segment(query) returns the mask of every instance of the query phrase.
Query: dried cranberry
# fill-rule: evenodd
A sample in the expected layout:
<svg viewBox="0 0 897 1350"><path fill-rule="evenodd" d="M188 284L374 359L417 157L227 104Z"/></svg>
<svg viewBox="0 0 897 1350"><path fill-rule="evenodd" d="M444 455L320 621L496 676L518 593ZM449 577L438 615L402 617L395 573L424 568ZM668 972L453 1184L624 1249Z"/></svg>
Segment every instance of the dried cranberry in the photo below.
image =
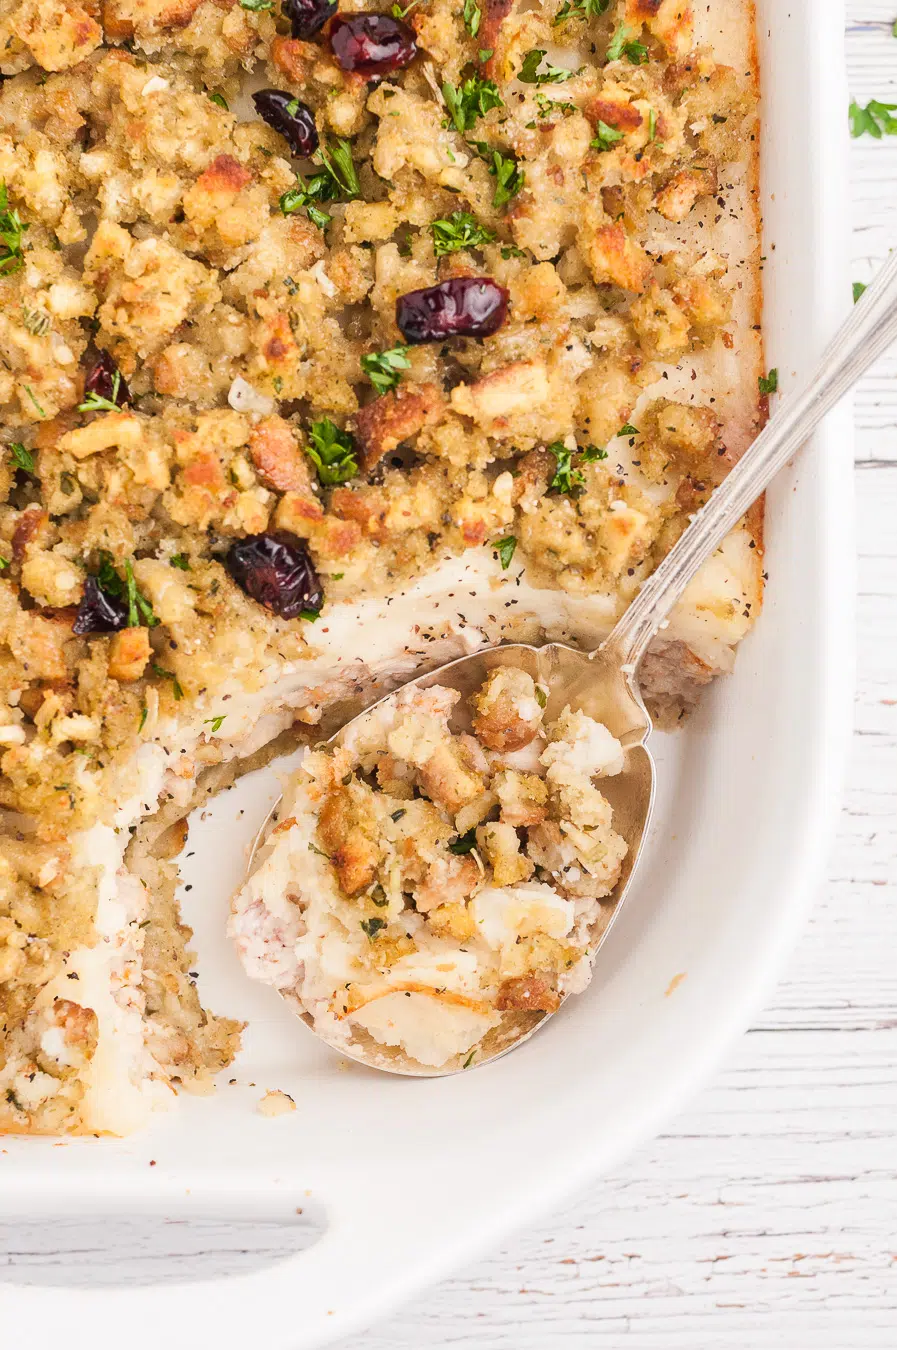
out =
<svg viewBox="0 0 897 1350"><path fill-rule="evenodd" d="M73 633L80 636L87 634L116 632L126 627L128 622L128 607L123 601L109 594L100 587L97 577L88 575L73 627Z"/></svg>
<svg viewBox="0 0 897 1350"><path fill-rule="evenodd" d="M284 0L283 13L290 19L293 39L308 39L315 35L336 12L338 7L337 0Z"/></svg>
<svg viewBox="0 0 897 1350"><path fill-rule="evenodd" d="M304 611L319 611L324 599L320 582L305 546L298 537L283 531L246 537L233 543L226 558L226 567L235 582L252 598L282 618L294 619Z"/></svg>
<svg viewBox="0 0 897 1350"><path fill-rule="evenodd" d="M402 21L384 14L357 13L347 17L338 17L331 27L330 42L336 60L343 69L367 77L381 76L406 66L414 59L417 51L414 31Z"/></svg>
<svg viewBox="0 0 897 1350"><path fill-rule="evenodd" d="M415 344L440 341L452 336L485 337L495 333L507 317L508 292L489 277L457 277L433 286L410 292L398 298L396 305L396 322L407 343Z"/></svg>
<svg viewBox="0 0 897 1350"><path fill-rule="evenodd" d="M255 93L252 98L257 111L265 122L284 137L295 155L305 158L309 158L318 147L319 138L313 114L310 108L287 92L275 89L264 89Z"/></svg>
<svg viewBox="0 0 897 1350"><path fill-rule="evenodd" d="M87 373L84 388L86 397L92 393L120 407L130 402L130 392L127 384L109 353L105 351L100 351L96 360ZM116 376L118 376L118 382L116 386Z"/></svg>

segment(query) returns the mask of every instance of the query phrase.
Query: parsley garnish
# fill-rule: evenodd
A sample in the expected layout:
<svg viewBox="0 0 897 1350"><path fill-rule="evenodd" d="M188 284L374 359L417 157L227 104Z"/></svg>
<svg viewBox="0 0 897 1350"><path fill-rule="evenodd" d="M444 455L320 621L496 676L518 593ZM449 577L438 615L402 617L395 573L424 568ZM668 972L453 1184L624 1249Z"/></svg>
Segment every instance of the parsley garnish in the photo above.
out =
<svg viewBox="0 0 897 1350"><path fill-rule="evenodd" d="M584 476L581 470L573 468L572 457L575 452L570 450L561 442L556 442L546 448L556 457L556 471L549 485L550 490L554 490L561 493L570 494L576 492L583 486Z"/></svg>
<svg viewBox="0 0 897 1350"><path fill-rule="evenodd" d="M121 577L115 566L113 556L107 552L101 552L96 579L100 589L110 595L126 599L128 604L128 614L127 625L132 628L144 624L148 627L157 626L160 621L154 614L151 605L137 588L131 561L127 559L124 564L125 578Z"/></svg>
<svg viewBox="0 0 897 1350"><path fill-rule="evenodd" d="M220 715L209 719L205 719L204 725L210 725L212 733L216 733L220 730L226 715Z"/></svg>
<svg viewBox="0 0 897 1350"><path fill-rule="evenodd" d="M346 482L358 473L354 443L350 435L336 426L330 419L325 418L312 424L309 444L305 446L306 452L315 465L319 481L324 485L336 485Z"/></svg>
<svg viewBox="0 0 897 1350"><path fill-rule="evenodd" d="M507 536L503 538L493 542L491 546L497 553L500 560L502 570L507 570L513 558L517 544L517 540L515 536Z"/></svg>
<svg viewBox="0 0 897 1350"><path fill-rule="evenodd" d="M579 72L548 64L543 72L538 69L547 52L543 49L532 49L525 54L523 63L517 77L522 82L536 85L561 83L571 78Z"/></svg>
<svg viewBox="0 0 897 1350"><path fill-rule="evenodd" d="M535 694L536 700L540 708L543 709L547 706L548 696L546 689L540 685L535 685Z"/></svg>
<svg viewBox="0 0 897 1350"><path fill-rule="evenodd" d="M512 156L505 157L499 150L494 149L485 142L472 142L486 164L489 172L497 181L493 202L494 207L499 208L504 205L521 190L525 182L525 170L519 167L516 159Z"/></svg>
<svg viewBox="0 0 897 1350"><path fill-rule="evenodd" d="M320 208L317 203L341 199L350 200L360 196L360 186L352 155L351 144L343 139L331 143L329 149L320 145L313 158L322 167L306 181L297 175L297 186L282 194L279 202L281 211L284 215L292 214L304 207L310 220L323 231L330 224L331 216Z"/></svg>
<svg viewBox="0 0 897 1350"><path fill-rule="evenodd" d="M17 468L29 474L34 474L35 470L35 462L32 453L21 443L18 442L10 444L9 448L11 456Z"/></svg>
<svg viewBox="0 0 897 1350"><path fill-rule="evenodd" d="M648 49L640 42L634 39L636 35L630 36L630 30L622 23L616 30L607 49L606 58L607 63L621 59L624 55L632 65L639 65L648 61Z"/></svg>
<svg viewBox="0 0 897 1350"><path fill-rule="evenodd" d="M360 925L368 937L373 940L379 932L387 926L387 921L376 916L360 921Z"/></svg>
<svg viewBox="0 0 897 1350"><path fill-rule="evenodd" d="M180 570L190 571L190 565L186 555L181 553L170 556L169 565Z"/></svg>
<svg viewBox="0 0 897 1350"><path fill-rule="evenodd" d="M499 90L493 81L474 75L463 81L459 89L446 80L442 87L442 93L452 121L457 131L463 134L474 126L477 120L492 108L504 106Z"/></svg>
<svg viewBox="0 0 897 1350"><path fill-rule="evenodd" d="M300 619L313 623L320 617L320 610L304 609L299 614Z"/></svg>
<svg viewBox="0 0 897 1350"><path fill-rule="evenodd" d="M225 110L229 110L229 106L223 95L216 91L208 93L210 101Z"/></svg>
<svg viewBox="0 0 897 1350"><path fill-rule="evenodd" d="M22 308L22 321L27 331L35 336L44 336L49 331L51 324L50 316L40 309L31 309L23 303Z"/></svg>
<svg viewBox="0 0 897 1350"><path fill-rule="evenodd" d="M78 411L84 412L103 411L120 411L120 406L117 401L121 380L120 372L116 369L112 381L112 399L107 399L91 390L84 402L78 406Z"/></svg>
<svg viewBox="0 0 897 1350"><path fill-rule="evenodd" d="M463 13L463 21L465 26L471 37L476 37L480 27L482 16L482 12L476 0L464 0Z"/></svg>
<svg viewBox="0 0 897 1350"><path fill-rule="evenodd" d="M4 570L10 566L10 560L2 557L0 557L0 570Z"/></svg>
<svg viewBox="0 0 897 1350"><path fill-rule="evenodd" d="M476 1052L476 1048L472 1049L467 1058L462 1065L462 1069L467 1069L472 1063Z"/></svg>
<svg viewBox="0 0 897 1350"><path fill-rule="evenodd" d="M623 139L623 133L600 119L597 124L597 136L589 143L592 147L602 151L609 150L613 144Z"/></svg>
<svg viewBox="0 0 897 1350"><path fill-rule="evenodd" d="M146 722L148 714L148 707L144 704L142 708L142 713L138 728L138 733L142 731Z"/></svg>
<svg viewBox="0 0 897 1350"><path fill-rule="evenodd" d="M38 401L31 388L28 384L23 385L23 386L30 400L41 418L46 418L46 412Z"/></svg>
<svg viewBox="0 0 897 1350"><path fill-rule="evenodd" d="M565 115L569 113L574 113L578 110L575 104L568 102L552 100L540 91L536 91L535 98L538 109L539 118L546 118L555 111Z"/></svg>
<svg viewBox="0 0 897 1350"><path fill-rule="evenodd" d="M23 265L23 255L22 238L29 225L22 222L17 210L9 209L7 188L5 182L0 184L0 247L0 274L8 275L20 270Z"/></svg>
<svg viewBox="0 0 897 1350"><path fill-rule="evenodd" d="M897 104L888 104L872 99L864 109L852 100L849 109L849 119L851 136L857 138L867 134L880 140L883 134L897 135L897 120L891 115L897 108Z"/></svg>
<svg viewBox="0 0 897 1350"><path fill-rule="evenodd" d="M241 7L252 12L261 12L271 10L273 6L272 0L240 0Z"/></svg>
<svg viewBox="0 0 897 1350"><path fill-rule="evenodd" d="M184 692L174 672L171 671L154 663L151 668L157 676L168 679L172 681L172 690L175 701L180 701L184 696Z"/></svg>
<svg viewBox="0 0 897 1350"><path fill-rule="evenodd" d="M399 19L404 19L422 0L413 0L404 8L396 1L391 8L391 12L393 16Z"/></svg>
<svg viewBox="0 0 897 1350"><path fill-rule="evenodd" d="M861 297L867 288L867 284L859 282L853 282L853 299L855 304Z"/></svg>
<svg viewBox="0 0 897 1350"><path fill-rule="evenodd" d="M495 236L493 232L480 225L471 212L455 211L449 218L434 220L430 225L436 257L441 257L459 250L473 248L494 240Z"/></svg>
<svg viewBox="0 0 897 1350"><path fill-rule="evenodd" d="M524 258L527 256L525 251L514 245L506 245L501 248L501 255L504 260L508 260L512 258Z"/></svg>
<svg viewBox="0 0 897 1350"><path fill-rule="evenodd" d="M377 353L372 353L362 356L360 365L378 394L382 395L397 387L402 377L402 371L410 369L410 363L407 357L408 347L398 346L392 349Z"/></svg>
<svg viewBox="0 0 897 1350"><path fill-rule="evenodd" d="M590 444L582 450L582 455L584 462L594 462L604 460L608 458L608 453L606 449L602 447L598 447Z"/></svg>
<svg viewBox="0 0 897 1350"><path fill-rule="evenodd" d="M460 836L452 843L448 845L449 852L456 855L462 855L472 852L476 846L476 828L474 826L464 834Z"/></svg>
<svg viewBox="0 0 897 1350"><path fill-rule="evenodd" d="M639 430L629 423L625 423L620 429L617 434L619 436L636 436L640 434Z"/></svg>
<svg viewBox="0 0 897 1350"><path fill-rule="evenodd" d="M602 15L606 12L611 0L566 0L552 21L556 25L573 18L585 20Z"/></svg>
<svg viewBox="0 0 897 1350"><path fill-rule="evenodd" d="M758 381L759 391L761 395L769 395L778 392L778 372L777 368L773 368L769 372L768 376L759 376Z"/></svg>

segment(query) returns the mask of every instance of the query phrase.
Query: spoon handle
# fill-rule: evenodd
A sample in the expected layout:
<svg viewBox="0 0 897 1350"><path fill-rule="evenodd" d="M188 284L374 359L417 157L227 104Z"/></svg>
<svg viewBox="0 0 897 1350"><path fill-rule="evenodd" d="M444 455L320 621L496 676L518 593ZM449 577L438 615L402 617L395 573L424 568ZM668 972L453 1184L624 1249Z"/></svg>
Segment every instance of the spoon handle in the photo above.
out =
<svg viewBox="0 0 897 1350"><path fill-rule="evenodd" d="M897 254L895 250L833 339L801 393L784 400L764 429L701 510L644 586L600 649L613 651L622 664L636 666L657 630L705 561L712 556L732 529L779 471L794 457L824 417L897 337Z"/></svg>

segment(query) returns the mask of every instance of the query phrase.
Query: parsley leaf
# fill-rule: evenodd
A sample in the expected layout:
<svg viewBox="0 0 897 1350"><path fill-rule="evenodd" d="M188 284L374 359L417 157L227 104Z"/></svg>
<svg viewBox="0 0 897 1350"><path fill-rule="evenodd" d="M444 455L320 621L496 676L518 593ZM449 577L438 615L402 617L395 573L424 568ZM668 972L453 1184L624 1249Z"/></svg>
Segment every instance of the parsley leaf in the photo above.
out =
<svg viewBox="0 0 897 1350"><path fill-rule="evenodd" d="M502 570L507 570L513 558L517 543L517 538L514 536L508 536L493 542L491 546L498 554Z"/></svg>
<svg viewBox="0 0 897 1350"><path fill-rule="evenodd" d="M471 212L455 211L449 218L434 220L430 225L436 257L441 257L459 250L473 248L494 240L495 236L493 232L481 226Z"/></svg>
<svg viewBox="0 0 897 1350"><path fill-rule="evenodd" d="M359 472L355 456L354 441L348 433L340 429L327 417L312 424L309 443L304 449L316 467L319 480L323 485L335 485L345 483Z"/></svg>
<svg viewBox="0 0 897 1350"><path fill-rule="evenodd" d="M558 11L553 21L554 26L562 23L569 19L576 19L587 20L604 14L609 7L610 0L566 0Z"/></svg>
<svg viewBox="0 0 897 1350"><path fill-rule="evenodd" d="M376 916L360 921L360 925L370 940L374 940L378 933L387 926L387 921Z"/></svg>
<svg viewBox="0 0 897 1350"><path fill-rule="evenodd" d="M623 133L600 119L597 124L597 136L590 142L590 146L601 151L607 151L616 143L623 139Z"/></svg>
<svg viewBox="0 0 897 1350"><path fill-rule="evenodd" d="M630 423L625 423L620 429L617 434L619 436L636 436L640 434L639 430Z"/></svg>
<svg viewBox="0 0 897 1350"><path fill-rule="evenodd" d="M21 220L18 211L9 209L7 188L4 181L0 186L0 274L10 275L23 267L23 256L22 237L29 226Z"/></svg>
<svg viewBox="0 0 897 1350"><path fill-rule="evenodd" d="M883 134L897 135L897 120L891 114L897 110L897 104L888 104L872 99L864 109L852 100L849 109L850 135L856 139L866 134L880 140Z"/></svg>
<svg viewBox="0 0 897 1350"><path fill-rule="evenodd" d="M29 474L34 474L35 470L35 463L33 455L22 443L15 442L10 444L9 448L12 459L17 468Z"/></svg>
<svg viewBox="0 0 897 1350"><path fill-rule="evenodd" d="M492 205L497 208L506 205L509 200L520 191L525 182L525 170L519 167L516 159L512 156L504 156L501 151L494 149L485 142L472 142L487 166L488 171L497 181Z"/></svg>
<svg viewBox="0 0 897 1350"><path fill-rule="evenodd" d="M607 63L621 59L624 55L632 65L639 65L648 61L648 50L646 46L637 40L635 33L628 29L625 24L621 24L615 31L607 50L606 59Z"/></svg>
<svg viewBox="0 0 897 1350"><path fill-rule="evenodd" d="M571 494L581 489L584 483L584 476L581 470L573 468L572 458L575 451L571 451L561 442L556 442L546 447L556 458L556 470L548 488L565 494Z"/></svg>
<svg viewBox="0 0 897 1350"><path fill-rule="evenodd" d="M861 297L867 288L867 284L859 282L853 282L853 299L855 304Z"/></svg>
<svg viewBox="0 0 897 1350"><path fill-rule="evenodd" d="M40 418L46 418L46 412L38 401L31 387L27 384L22 384L31 402L35 408Z"/></svg>
<svg viewBox="0 0 897 1350"><path fill-rule="evenodd" d="M248 11L257 12L261 12L271 10L273 6L272 0L240 0L241 7Z"/></svg>
<svg viewBox="0 0 897 1350"><path fill-rule="evenodd" d="M330 223L331 216L317 204L340 199L350 200L360 196L360 186L352 155L351 143L341 139L331 143L329 149L320 145L313 158L322 167L306 181L297 174L297 186L284 192L279 201L281 212L285 215L292 214L305 207L309 220L324 231Z"/></svg>
<svg viewBox="0 0 897 1350"><path fill-rule="evenodd" d="M205 719L204 725L210 725L212 733L216 733L220 730L226 715L220 715L209 719Z"/></svg>
<svg viewBox="0 0 897 1350"><path fill-rule="evenodd" d="M168 679L172 681L172 691L175 701L180 701L184 696L184 692L174 672L154 663L151 668L157 676Z"/></svg>
<svg viewBox="0 0 897 1350"><path fill-rule="evenodd" d="M410 368L410 363L407 357L408 347L398 346L392 349L377 353L371 353L361 357L360 365L378 394L382 395L397 387L402 377L402 371Z"/></svg>
<svg viewBox="0 0 897 1350"><path fill-rule="evenodd" d="M215 104L225 110L229 110L229 106L223 95L216 91L208 93L208 98Z"/></svg>
<svg viewBox="0 0 897 1350"><path fill-rule="evenodd" d="M483 116L492 108L504 106L499 90L492 80L482 79L475 74L462 82L459 89L446 80L442 87L442 94L452 121L457 131L462 134L471 129L479 118Z"/></svg>
<svg viewBox="0 0 897 1350"><path fill-rule="evenodd" d="M117 401L121 382L120 372L116 369L112 381L112 398L108 399L91 390L84 402L77 407L79 412L109 411L120 412L120 406Z"/></svg>
<svg viewBox="0 0 897 1350"><path fill-rule="evenodd" d="M593 462L605 460L609 457L606 449L602 447L598 447L590 444L582 450L582 455L584 462Z"/></svg>
<svg viewBox="0 0 897 1350"><path fill-rule="evenodd" d="M522 82L530 84L554 84L564 82L578 73L577 71L548 64L542 73L538 69L547 52L542 49L532 49L525 54L523 63L517 77Z"/></svg>
<svg viewBox="0 0 897 1350"><path fill-rule="evenodd" d="M169 565L177 569L187 571L191 570L189 562L185 554L179 553L169 557Z"/></svg>
<svg viewBox="0 0 897 1350"><path fill-rule="evenodd" d="M538 109L538 116L544 119L556 111L564 115L578 111L577 105L567 102L552 100L540 91L536 91L535 98Z"/></svg>
<svg viewBox="0 0 897 1350"><path fill-rule="evenodd" d="M126 599L128 606L127 626L134 627L145 625L149 627L157 626L160 621L154 614L151 604L138 590L131 561L127 559L124 564L125 578L123 579L116 568L113 556L109 553L104 551L99 554L99 564L96 579L100 589L109 595Z"/></svg>
<svg viewBox="0 0 897 1350"><path fill-rule="evenodd" d="M759 391L761 395L769 395L778 392L778 372L777 368L773 368L769 372L768 376L759 376L758 381Z"/></svg>
<svg viewBox="0 0 897 1350"><path fill-rule="evenodd" d="M479 5L476 0L464 0L463 13L463 21L466 28L471 37L476 37L480 27L482 16L482 12Z"/></svg>
<svg viewBox="0 0 897 1350"><path fill-rule="evenodd" d="M476 846L476 828L473 827L464 834L460 836L452 843L448 845L448 851L455 855L463 855L472 852Z"/></svg>

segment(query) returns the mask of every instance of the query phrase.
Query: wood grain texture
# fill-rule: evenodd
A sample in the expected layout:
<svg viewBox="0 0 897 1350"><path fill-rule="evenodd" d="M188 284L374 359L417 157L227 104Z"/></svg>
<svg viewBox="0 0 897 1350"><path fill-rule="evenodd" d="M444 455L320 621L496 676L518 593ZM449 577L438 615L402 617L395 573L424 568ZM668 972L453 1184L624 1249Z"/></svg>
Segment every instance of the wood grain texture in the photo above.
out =
<svg viewBox="0 0 897 1350"><path fill-rule="evenodd" d="M870 1350L897 1344L897 552L897 352L866 379L857 396L857 479L860 545L856 730L847 791L827 878L802 943L762 1017L734 1051L727 1067L672 1127L618 1172L488 1257L417 1300L388 1322L342 1345L339 1350L429 1350L436 1346L490 1350ZM247 1268L289 1250L282 1230L260 1225L237 1229L214 1224L119 1225L112 1241L75 1223L56 1223L53 1228L0 1228L0 1266L39 1282L65 1271L74 1280L87 1279L102 1250L104 1274L128 1282ZM866 281L897 239L897 139L853 145L854 278ZM851 0L848 51L853 96L897 102L897 41L891 35L897 0Z"/></svg>

